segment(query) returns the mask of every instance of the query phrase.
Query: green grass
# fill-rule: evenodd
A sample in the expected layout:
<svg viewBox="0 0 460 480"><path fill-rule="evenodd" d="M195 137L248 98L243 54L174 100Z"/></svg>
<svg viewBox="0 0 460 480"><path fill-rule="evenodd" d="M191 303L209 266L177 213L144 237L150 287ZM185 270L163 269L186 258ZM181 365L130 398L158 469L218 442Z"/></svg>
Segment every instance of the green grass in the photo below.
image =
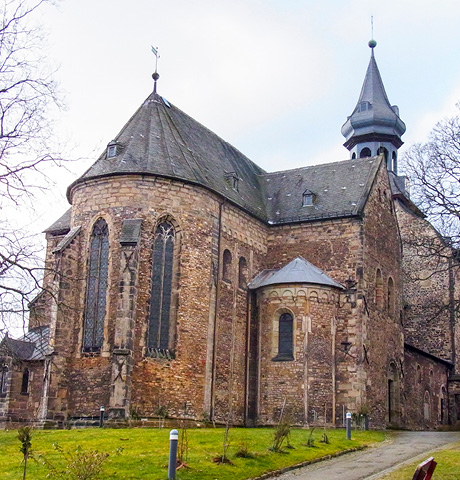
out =
<svg viewBox="0 0 460 480"><path fill-rule="evenodd" d="M315 448L305 447L310 431L298 428L292 430L290 442L294 449L285 449L284 453L269 452L274 430L269 428L246 429L233 427L230 431L230 446L228 455L233 465L215 464L212 459L222 453L224 428L188 429L189 449L187 463L189 468L182 468L177 471L176 480L240 480L257 477L263 473L275 470L347 449L359 447L384 440L386 435L381 432L353 431L352 441L346 441L345 430L327 430L330 444L319 443L324 430L320 429L314 431ZM57 442L66 451L73 452L78 445L84 450L96 450L111 454L105 464L103 479L166 480L167 471L169 440L169 429L82 429L76 430L32 431L32 449L35 455L42 454L52 463L62 463L62 457L52 446ZM22 479L22 457L16 431L0 431L0 471L2 480ZM27 479L40 480L45 479L48 472L44 466L36 462L29 461ZM246 445L255 458L239 458L235 455L242 445ZM117 449L123 449L121 454L116 454Z"/></svg>
<svg viewBox="0 0 460 480"><path fill-rule="evenodd" d="M436 451L426 455L425 460L432 455L437 463L436 469L433 474L433 480L460 480L460 442L448 448L443 450ZM381 480L406 480L411 479L417 466L421 461L419 460L388 474L381 478Z"/></svg>

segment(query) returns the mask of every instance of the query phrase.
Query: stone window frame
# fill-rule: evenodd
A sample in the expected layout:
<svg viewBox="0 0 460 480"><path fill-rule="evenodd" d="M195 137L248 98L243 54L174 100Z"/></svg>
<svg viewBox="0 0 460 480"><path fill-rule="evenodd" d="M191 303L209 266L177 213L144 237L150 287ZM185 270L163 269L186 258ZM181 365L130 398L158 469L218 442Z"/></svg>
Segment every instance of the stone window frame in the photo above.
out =
<svg viewBox="0 0 460 480"><path fill-rule="evenodd" d="M222 257L222 279L226 282L231 283L233 257L231 251L228 249L224 249Z"/></svg>
<svg viewBox="0 0 460 480"><path fill-rule="evenodd" d="M177 326L178 283L179 273L179 262L181 239L181 230L177 221L170 215L165 215L156 220L153 230L154 234L151 249L151 280L149 302L149 308L147 320L145 357L174 359L176 354ZM152 316L151 312L156 311L158 307L154 304L158 299L162 303L165 299L168 303L167 308L160 310L157 322ZM151 337L152 325L156 328L159 336L155 342ZM163 263L155 265L155 254L159 255L161 252ZM153 282L156 274L161 276L160 284ZM166 248L168 240L172 239L172 250ZM159 285L158 295L154 297L152 294ZM165 257L170 251L170 259ZM156 265L160 270L155 270ZM167 284L165 291L165 280Z"/></svg>
<svg viewBox="0 0 460 480"><path fill-rule="evenodd" d="M276 362L293 361L295 360L294 352L295 350L295 335L296 331L295 324L295 315L290 309L286 308L281 308L275 312L273 320L272 341L272 348L273 352L272 361ZM280 352L280 336L281 326L280 322L281 318L286 315L289 315L291 318L291 332L292 338L291 347L290 351Z"/></svg>
<svg viewBox="0 0 460 480"><path fill-rule="evenodd" d="M110 247L109 227L107 222L103 217L99 217L93 224L89 244L86 285L85 306L83 324L82 353L100 353L104 342L104 334L105 322L107 314L107 297L109 277Z"/></svg>

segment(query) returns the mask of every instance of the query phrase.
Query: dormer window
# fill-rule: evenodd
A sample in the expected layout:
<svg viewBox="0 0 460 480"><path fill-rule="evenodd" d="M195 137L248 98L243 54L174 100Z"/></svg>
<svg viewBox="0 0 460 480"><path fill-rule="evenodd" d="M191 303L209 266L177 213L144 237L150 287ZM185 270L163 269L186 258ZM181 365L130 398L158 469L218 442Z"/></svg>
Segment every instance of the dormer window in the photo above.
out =
<svg viewBox="0 0 460 480"><path fill-rule="evenodd" d="M108 144L107 149L107 158L112 158L118 155L120 151L120 146L117 142L113 141L112 141Z"/></svg>
<svg viewBox="0 0 460 480"><path fill-rule="evenodd" d="M227 172L229 173L225 173L225 178L227 183L230 185L233 190L238 191L238 186L239 178L236 173L237 172Z"/></svg>
<svg viewBox="0 0 460 480"><path fill-rule="evenodd" d="M302 206L313 206L315 198L315 197L314 193L309 190L307 190L303 193L302 202Z"/></svg>

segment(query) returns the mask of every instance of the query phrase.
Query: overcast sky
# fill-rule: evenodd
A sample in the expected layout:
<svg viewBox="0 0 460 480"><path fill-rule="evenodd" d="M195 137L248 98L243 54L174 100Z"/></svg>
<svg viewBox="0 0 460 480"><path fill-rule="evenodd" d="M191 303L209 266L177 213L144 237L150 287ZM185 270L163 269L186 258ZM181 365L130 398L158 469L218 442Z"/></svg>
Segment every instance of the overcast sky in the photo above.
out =
<svg viewBox="0 0 460 480"><path fill-rule="evenodd" d="M49 59L59 67L56 75L68 109L60 117L56 134L68 145L70 157L81 159L71 165L72 173L60 174L60 193L91 164L153 89L154 56L151 52L151 44L160 48L158 91L162 96L232 144L269 172L311 164L338 161L348 158L339 129L355 107L370 57L371 15L374 19L375 56L391 103L399 106L401 116L407 127L402 149L424 138L435 122L454 110L454 105L460 98L460 2L452 0L385 0L225 0L61 0L57 8L46 8L42 20L49 32ZM60 202L40 216L45 227L68 207L62 196Z"/></svg>

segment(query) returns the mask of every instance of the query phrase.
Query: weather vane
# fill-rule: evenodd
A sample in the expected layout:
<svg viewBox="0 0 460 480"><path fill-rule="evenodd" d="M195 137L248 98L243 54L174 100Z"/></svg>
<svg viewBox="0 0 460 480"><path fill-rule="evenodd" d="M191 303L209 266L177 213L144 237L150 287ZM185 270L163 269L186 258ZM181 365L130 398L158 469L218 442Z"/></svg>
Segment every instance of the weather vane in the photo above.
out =
<svg viewBox="0 0 460 480"><path fill-rule="evenodd" d="M156 93L157 89L157 80L159 79L159 75L157 71L158 61L158 59L160 56L158 52L158 47L155 47L151 46L151 49L152 51L155 56L155 71L152 75L152 77L154 80L154 93Z"/></svg>
<svg viewBox="0 0 460 480"><path fill-rule="evenodd" d="M371 15L371 39L374 39L374 30L373 19L373 15Z"/></svg>

